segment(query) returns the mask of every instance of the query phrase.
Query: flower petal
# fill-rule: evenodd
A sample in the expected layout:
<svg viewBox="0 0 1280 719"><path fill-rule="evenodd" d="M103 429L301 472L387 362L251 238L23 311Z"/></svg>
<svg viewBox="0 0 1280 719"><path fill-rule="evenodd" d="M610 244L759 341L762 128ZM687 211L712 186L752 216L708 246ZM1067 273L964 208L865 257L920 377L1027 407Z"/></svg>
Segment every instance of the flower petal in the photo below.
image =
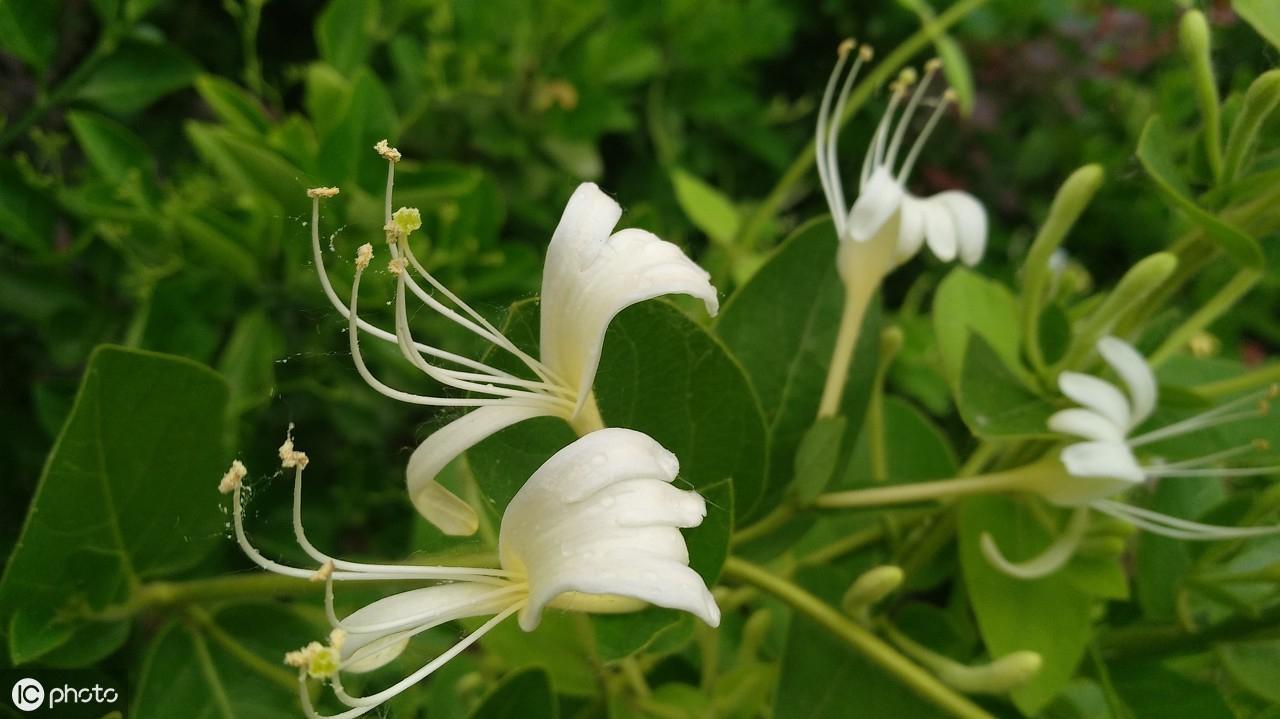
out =
<svg viewBox="0 0 1280 719"><path fill-rule="evenodd" d="M925 213L919 200L907 193L902 200L900 217L899 234L897 246L895 250L895 261L900 264L905 263L917 254L924 243L925 235Z"/></svg>
<svg viewBox="0 0 1280 719"><path fill-rule="evenodd" d="M1121 442L1091 441L1073 444L1063 449L1060 455L1061 461L1071 475L1084 478L1110 478L1132 483L1141 483L1145 477L1141 467L1128 447Z"/></svg>
<svg viewBox="0 0 1280 719"><path fill-rule="evenodd" d="M957 242L957 235L953 218L946 206L939 202L936 196L919 201L923 212L926 235L926 241L930 249L937 258L945 262L955 259L958 251Z"/></svg>
<svg viewBox="0 0 1280 719"><path fill-rule="evenodd" d="M590 433L554 455L526 483L508 505L502 521L498 548L504 569L525 573L529 586L529 602L520 615L520 625L528 631L537 626L544 608L561 596L625 597L693 613L712 626L719 623L719 611L702 578L688 566L688 550L679 528L700 525L706 511L703 499L695 493L670 486L679 468L674 456L645 434L621 428L609 428Z"/></svg>
<svg viewBox="0 0 1280 719"><path fill-rule="evenodd" d="M851 239L861 242L870 239L878 232L900 206L905 195L903 187L885 167L881 166L876 169L862 188L849 213L848 226Z"/></svg>
<svg viewBox="0 0 1280 719"><path fill-rule="evenodd" d="M1109 420L1093 411L1081 408L1071 408L1058 411L1048 419L1048 428L1055 432L1072 435L1091 440L1124 442L1124 432Z"/></svg>
<svg viewBox="0 0 1280 719"><path fill-rule="evenodd" d="M952 219L960 258L966 265L974 265L980 261L984 253L987 236L987 217L983 205L970 194L958 191L946 191L933 196L928 200L938 203L948 211Z"/></svg>
<svg viewBox="0 0 1280 719"><path fill-rule="evenodd" d="M708 273L687 257L680 248L640 229L625 229L608 237L618 213L604 210L618 206L593 184L584 183L572 197L550 246L544 268L541 302L541 360L571 389L578 391L578 410L586 400L593 383L607 326L616 314L633 304L667 294L688 294L703 300L709 315L718 312L718 299Z"/></svg>
<svg viewBox="0 0 1280 719"><path fill-rule="evenodd" d="M455 420L428 436L412 453L406 471L409 496L418 512L447 535L466 536L473 534L478 526L478 517L474 509L434 479L446 465L463 452L489 436L511 425L530 418L555 414L550 408L508 400L476 409Z"/></svg>
<svg viewBox="0 0 1280 719"><path fill-rule="evenodd" d="M1149 417L1154 409L1157 399L1157 384L1153 371L1141 354L1128 343L1113 337L1104 337L1098 342L1097 349L1104 359L1125 383L1129 391L1132 415L1128 429L1132 429L1139 425Z"/></svg>
<svg viewBox="0 0 1280 719"><path fill-rule="evenodd" d="M373 602L357 610L342 620L342 625L352 627L386 625L398 622L401 626L387 630L364 632L348 630L341 649L344 672L367 672L381 667L401 654L412 636L420 631L462 618L494 614L513 602L512 594L496 595L494 586L468 582L459 582L426 587L398 593Z"/></svg>
<svg viewBox="0 0 1280 719"><path fill-rule="evenodd" d="M1064 395L1112 422L1122 432L1127 432L1130 427L1131 412L1128 400L1122 392L1112 384L1091 375L1073 372L1062 372L1058 379L1059 387Z"/></svg>

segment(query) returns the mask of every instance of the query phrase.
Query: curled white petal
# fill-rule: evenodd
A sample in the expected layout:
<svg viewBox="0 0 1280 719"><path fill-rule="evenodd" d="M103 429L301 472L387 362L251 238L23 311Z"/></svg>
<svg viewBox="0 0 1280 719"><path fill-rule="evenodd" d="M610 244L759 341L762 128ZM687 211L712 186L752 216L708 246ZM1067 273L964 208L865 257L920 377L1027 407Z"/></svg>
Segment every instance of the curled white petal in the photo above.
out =
<svg viewBox="0 0 1280 719"><path fill-rule="evenodd" d="M501 527L499 550L503 567L527 576L530 600L520 614L520 625L528 631L536 627L546 606L564 594L625 597L692 613L714 627L719 622L719 611L703 580L688 565L688 552L679 528L698 526L705 515L705 503L697 493L670 487L679 467L673 455L648 436L628 429L610 428L590 433L554 455L530 478L508 505Z"/></svg>
<svg viewBox="0 0 1280 719"><path fill-rule="evenodd" d="M412 502L421 515L447 535L466 536L474 533L478 526L478 517L474 509L436 481L436 477L447 464L468 449L491 435L507 427L530 418L554 414L549 408L537 405L506 401L475 409L433 433L422 442L411 455L406 470L408 491Z"/></svg>
<svg viewBox="0 0 1280 719"><path fill-rule="evenodd" d="M1145 477L1141 467L1127 446L1119 442L1091 441L1073 444L1063 449L1060 455L1061 461L1071 475L1081 478L1109 478L1131 483L1141 483Z"/></svg>
<svg viewBox="0 0 1280 719"><path fill-rule="evenodd" d="M701 299L712 316L718 311L718 298L708 273L687 257L680 248L640 229L626 229L610 235L622 211L616 203L592 183L583 183L570 200L549 246L544 269L541 300L541 360L578 394L578 409L587 400L598 365L606 328L614 316L634 303L668 294L687 294Z"/></svg>
<svg viewBox="0 0 1280 719"><path fill-rule="evenodd" d="M851 239L861 242L872 238L899 208L906 193L903 187L885 167L879 167L869 177L850 210L848 218L848 226Z"/></svg>
<svg viewBox="0 0 1280 719"><path fill-rule="evenodd" d="M1091 410L1080 408L1068 408L1055 413L1048 419L1048 427L1055 432L1073 435L1089 440L1123 442L1125 433L1111 421Z"/></svg>
<svg viewBox="0 0 1280 719"><path fill-rule="evenodd" d="M904 196L901 206L898 243L895 252L895 259L899 264L904 263L916 255L923 245L925 237L925 212L921 206L921 201L908 193Z"/></svg>
<svg viewBox="0 0 1280 719"><path fill-rule="evenodd" d="M1064 395L1109 420L1124 433L1130 428L1131 411L1128 400L1122 392L1112 384L1091 375L1073 372L1061 372L1058 381L1059 387Z"/></svg>
<svg viewBox="0 0 1280 719"><path fill-rule="evenodd" d="M947 207L933 198L928 198L920 201L920 205L923 211L926 236L926 243L937 258L945 262L955 259L958 252L957 235L953 217Z"/></svg>
<svg viewBox="0 0 1280 719"><path fill-rule="evenodd" d="M1097 348L1102 357L1128 386L1132 415L1128 429L1135 427L1147 419L1154 409L1157 398L1157 385L1153 371L1140 353L1128 343L1113 337L1104 337L1098 343Z"/></svg>
<svg viewBox="0 0 1280 719"><path fill-rule="evenodd" d="M460 582L409 590L372 602L342 619L342 625L357 628L364 626L393 625L408 619L409 626L399 626L383 631L360 632L348 630L341 649L343 672L368 672L383 666L401 654L414 634L457 619L494 614L512 602L510 596L496 595L492 586L466 582Z"/></svg>
<svg viewBox="0 0 1280 719"><path fill-rule="evenodd" d="M987 218L985 210L980 202L970 194L958 191L946 191L930 197L929 201L938 203L948 211L952 219L959 257L967 265L976 265L981 259L985 250L987 235Z"/></svg>

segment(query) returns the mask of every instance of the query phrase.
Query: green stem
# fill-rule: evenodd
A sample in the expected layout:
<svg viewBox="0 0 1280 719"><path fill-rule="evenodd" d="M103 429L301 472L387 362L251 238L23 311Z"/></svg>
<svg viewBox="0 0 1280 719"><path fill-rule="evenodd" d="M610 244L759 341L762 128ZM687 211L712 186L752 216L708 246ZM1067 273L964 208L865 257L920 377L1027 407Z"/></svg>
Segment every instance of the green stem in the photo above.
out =
<svg viewBox="0 0 1280 719"><path fill-rule="evenodd" d="M750 542L772 533L789 522L796 515L796 506L788 502L781 503L770 513L756 522L733 534L730 541L730 546L739 546Z"/></svg>
<svg viewBox="0 0 1280 719"><path fill-rule="evenodd" d="M848 281L842 315L817 414L817 418L832 417L838 415L856 346L867 308L880 283L880 277L876 277L874 282Z"/></svg>
<svg viewBox="0 0 1280 719"><path fill-rule="evenodd" d="M1101 650L1108 658L1116 660L1141 658L1156 655L1185 654L1199 652L1219 642L1245 638L1259 638L1259 631L1274 636L1280 624L1280 606L1274 606L1261 613L1255 618L1233 617L1196 632L1191 632L1176 624L1135 626L1111 631L1103 637Z"/></svg>
<svg viewBox="0 0 1280 719"><path fill-rule="evenodd" d="M1270 384L1280 382L1280 361L1241 375L1227 379L1203 384L1193 387L1194 391L1210 399L1216 399L1254 389Z"/></svg>
<svg viewBox="0 0 1280 719"><path fill-rule="evenodd" d="M799 559L798 566L823 566L840 557L881 541L890 532L893 521L900 521L905 529L920 523L938 512L930 508L917 510L901 510L884 516L879 524L854 532Z"/></svg>
<svg viewBox="0 0 1280 719"><path fill-rule="evenodd" d="M726 576L754 586L780 599L797 611L824 628L923 698L956 717L972 719L992 719L991 715L962 695L949 688L924 669L912 662L871 632L853 623L837 611L800 587L758 566L735 557L730 557L723 567Z"/></svg>
<svg viewBox="0 0 1280 719"><path fill-rule="evenodd" d="M141 585L126 602L87 614L86 618L103 621L114 621L128 619L142 612L158 608L210 601L289 596L312 593L323 589L324 584L273 574L246 574L176 582L158 581Z"/></svg>
<svg viewBox="0 0 1280 719"><path fill-rule="evenodd" d="M851 93L843 115L838 121L842 127L870 97L875 88L887 81L915 54L931 42L934 38L984 4L989 0L960 0L938 16L935 21L912 35L875 66ZM789 197L792 187L809 172L815 156L814 142L810 140L767 195L743 224L735 245L748 248L754 247L760 233Z"/></svg>
<svg viewBox="0 0 1280 719"><path fill-rule="evenodd" d="M935 500L972 494L1031 489L1031 484L1035 478L1035 471L1029 465L1011 470L975 476L835 492L821 495L814 501L814 506L826 509L842 509Z"/></svg>
<svg viewBox="0 0 1280 719"><path fill-rule="evenodd" d="M1176 352L1180 350L1197 334L1210 325L1225 313L1262 278L1261 271L1246 268L1239 271L1206 303L1165 339L1163 343L1148 358L1148 363L1154 367L1161 365Z"/></svg>

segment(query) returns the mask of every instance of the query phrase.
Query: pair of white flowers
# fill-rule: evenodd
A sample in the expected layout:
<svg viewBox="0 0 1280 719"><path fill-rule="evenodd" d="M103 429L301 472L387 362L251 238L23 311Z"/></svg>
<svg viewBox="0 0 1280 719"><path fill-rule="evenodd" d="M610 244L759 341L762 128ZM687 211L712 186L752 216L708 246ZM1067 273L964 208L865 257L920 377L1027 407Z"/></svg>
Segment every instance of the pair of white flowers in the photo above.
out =
<svg viewBox="0 0 1280 719"><path fill-rule="evenodd" d="M618 312L637 302L675 292L698 297L713 316L719 305L708 275L674 246L641 229L614 230L622 208L592 183L583 183L572 195L548 248L542 284L540 342L537 358L519 348L496 327L435 279L413 253L409 239L422 223L417 209L391 210L394 173L401 154L383 140L375 148L388 162L384 226L391 273L396 283L394 332L380 328L359 317L359 289L375 253L368 243L358 249L350 300L341 301L325 272L318 228L320 200L338 194L337 188L313 188L312 237L314 260L324 292L347 320L351 352L359 375L375 390L391 398L419 405L472 408L422 442L408 460L407 487L414 505L425 518L448 535L469 535L479 526L475 509L436 482L436 475L453 459L491 434L523 420L543 416L561 417L582 436L542 464L510 501L501 519L498 569L358 563L332 558L309 543L301 519L301 484L308 457L294 448L291 434L280 450L282 466L295 470L294 527L297 542L320 569L287 566L264 557L249 541L243 526L242 482L248 471L237 461L223 478L220 490L232 493L236 537L244 552L262 568L285 575L326 581L326 608L332 631L327 645L315 641L285 658L299 670L301 699L309 717L317 717L306 686L307 677L326 679L347 710L331 716L345 719L363 715L420 681L513 614L526 631L534 630L547 606L592 613L628 612L655 605L689 612L713 627L719 624L720 611L701 577L689 565L689 552L680 529L698 527L707 513L701 495L672 486L680 467L676 457L645 434L623 428L605 428L592 391L607 326ZM491 615L490 619L453 647L388 688L366 696L351 695L342 684L341 674L372 671L395 659L415 635L456 619ZM525 379L486 363L417 341L410 332L406 299L410 292L433 310L523 363L537 379ZM383 383L364 364L360 336L396 344L405 358L438 384L467 394L461 397L410 393ZM419 580L430 584L378 600L341 619L334 610L333 587L338 581Z"/></svg>

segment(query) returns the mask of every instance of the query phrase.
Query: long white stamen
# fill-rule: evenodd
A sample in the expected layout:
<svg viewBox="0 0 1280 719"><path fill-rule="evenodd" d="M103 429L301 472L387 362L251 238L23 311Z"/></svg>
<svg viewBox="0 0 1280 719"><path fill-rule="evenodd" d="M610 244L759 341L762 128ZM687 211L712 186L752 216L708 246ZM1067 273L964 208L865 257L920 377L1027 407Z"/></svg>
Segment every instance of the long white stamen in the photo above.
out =
<svg viewBox="0 0 1280 719"><path fill-rule="evenodd" d="M408 322L405 295L406 273L402 269L397 276L397 282L395 314L396 332L402 354L408 361L421 371L442 384L456 389L501 397L517 397L537 401L543 401L562 404L567 409L572 409L573 403L550 395L545 391L528 391L495 386L489 383L478 383L459 379L442 371L425 360L422 355L414 350L412 337ZM540 387L551 388L544 384Z"/></svg>
<svg viewBox="0 0 1280 719"><path fill-rule="evenodd" d="M331 715L321 715L316 712L311 702L304 675L300 677L300 696L306 715L309 719L353 719L366 713L396 696L428 676L474 643L503 621L521 609L525 602L520 602L504 610L435 659L387 689L365 698L351 698L359 705L350 710Z"/></svg>
<svg viewBox="0 0 1280 719"><path fill-rule="evenodd" d="M1143 468L1144 473L1152 477L1197 477L1201 476L1217 478L1247 477L1254 476L1266 476L1280 473L1280 464L1266 467L1232 468L1170 468L1159 466Z"/></svg>
<svg viewBox="0 0 1280 719"><path fill-rule="evenodd" d="M511 573L502 569L416 565L373 564L353 562L335 558L320 551L308 540L303 527L301 505L303 467L299 466L295 468L293 509L293 525L296 541L303 551L320 564L331 563L335 569L345 572L376 573L409 579L444 580L466 579L472 581L501 585L506 584Z"/></svg>
<svg viewBox="0 0 1280 719"><path fill-rule="evenodd" d="M1184 469L1205 467L1214 463L1237 456L1254 452L1260 449L1256 443L1248 443L1240 446L1191 459L1149 466L1147 470L1158 469Z"/></svg>
<svg viewBox="0 0 1280 719"><path fill-rule="evenodd" d="M344 319L350 319L348 307L338 296L331 283L325 268L319 233L319 198L313 198L312 226L312 240L313 262L322 288L331 303ZM476 370L486 376L514 378L511 374L472 359L425 344L415 342L415 348L431 356ZM392 343L398 342L395 335L358 317L355 325L361 330L378 339Z"/></svg>
<svg viewBox="0 0 1280 719"><path fill-rule="evenodd" d="M868 180L873 170L883 165L884 159L884 153L887 147L890 131L894 125L898 107L906 93L905 88L900 81L895 83L891 98L885 113L876 131L871 149L872 157L866 173Z"/></svg>
<svg viewBox="0 0 1280 719"><path fill-rule="evenodd" d="M1090 506L1101 512L1130 523L1142 529L1173 538L1195 541L1212 541L1256 537L1280 533L1280 527L1252 527L1240 528L1209 525L1178 518L1115 501L1102 499L1093 501Z"/></svg>
<svg viewBox="0 0 1280 719"><path fill-rule="evenodd" d="M1023 579L1033 579L1049 575L1061 568L1070 560L1083 538L1088 527L1088 507L1079 507L1074 510L1066 528L1042 553L1031 559L1017 563L1009 561L1002 553L990 534L983 533L980 540L981 550L985 558L995 567L1008 575Z"/></svg>
<svg viewBox="0 0 1280 719"><path fill-rule="evenodd" d="M1255 393L1251 393L1194 416L1129 439L1127 442L1132 448L1206 428L1240 420L1265 416L1269 411L1269 402L1277 396L1277 389L1273 386ZM1241 412L1234 410L1250 404L1256 404L1256 409Z"/></svg>
<svg viewBox="0 0 1280 719"><path fill-rule="evenodd" d="M837 82L848 56L850 40L846 40L841 46L836 64L829 78L819 107L815 137L815 159L822 188L839 236L843 236L843 217L847 211L843 206L843 200L838 201L833 192L832 174L839 169L828 165L826 147L828 127L832 119L829 114ZM834 123L838 125L840 119L836 118Z"/></svg>
<svg viewBox="0 0 1280 719"><path fill-rule="evenodd" d="M845 106L852 87L864 62L865 54L859 53L844 81L833 111L831 120L828 124L828 142L826 147L829 178L832 188L832 194L836 200L839 207L846 207L846 202L838 160L838 143ZM841 225L846 221L842 216Z"/></svg>
<svg viewBox="0 0 1280 719"><path fill-rule="evenodd" d="M898 124L886 154L885 164L892 170L900 147L910 123L914 117L915 113L923 98L927 88L936 74L940 64L937 60L932 60L925 64L925 74L918 84Z"/></svg>
<svg viewBox="0 0 1280 719"><path fill-rule="evenodd" d="M920 153L944 113L953 100L953 90L947 90L929 118L921 132L913 144L897 176L897 180L900 184L904 183L909 176Z"/></svg>
<svg viewBox="0 0 1280 719"><path fill-rule="evenodd" d="M550 368L518 347L480 313L472 308L440 282L423 266L411 249L406 237L399 247L392 247L393 257L399 249L413 268L449 300L461 308L492 335L493 343L516 357L538 376L545 386L558 388L565 384ZM425 291L409 276L406 280L416 295L425 302Z"/></svg>
<svg viewBox="0 0 1280 719"><path fill-rule="evenodd" d="M512 402L521 400L485 398L449 398L412 394L395 389L381 382L369 371L360 352L358 333L356 329L359 287L365 267L358 262L353 280L351 300L349 307L349 346L357 372L371 388L387 397L408 403L429 406L472 407L492 405L501 402Z"/></svg>

